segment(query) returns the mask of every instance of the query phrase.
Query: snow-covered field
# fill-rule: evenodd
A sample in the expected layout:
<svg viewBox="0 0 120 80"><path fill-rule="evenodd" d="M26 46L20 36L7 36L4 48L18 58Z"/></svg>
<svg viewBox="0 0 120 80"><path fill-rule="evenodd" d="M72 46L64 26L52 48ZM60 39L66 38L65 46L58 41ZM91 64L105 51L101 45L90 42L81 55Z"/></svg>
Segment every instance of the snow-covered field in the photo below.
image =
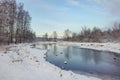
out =
<svg viewBox="0 0 120 80"><path fill-rule="evenodd" d="M44 57L45 57L46 50L37 49L35 48L31 48L30 44L21 44L17 45L11 45L7 47L3 48L3 46L0 51L0 80L102 80L100 79L95 77L87 76L82 74L80 75L81 74L76 74L70 71L61 70L61 69L53 65L46 61L45 61ZM76 43L75 45L77 45ZM71 44L72 46L72 43Z"/></svg>

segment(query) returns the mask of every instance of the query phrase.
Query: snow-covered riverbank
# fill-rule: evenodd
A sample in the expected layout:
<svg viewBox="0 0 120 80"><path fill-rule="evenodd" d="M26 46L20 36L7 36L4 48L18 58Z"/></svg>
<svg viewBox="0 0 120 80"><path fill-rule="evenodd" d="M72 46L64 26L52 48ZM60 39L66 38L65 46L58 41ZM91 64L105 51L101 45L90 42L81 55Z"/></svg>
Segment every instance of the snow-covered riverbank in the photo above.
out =
<svg viewBox="0 0 120 80"><path fill-rule="evenodd" d="M81 48L85 48L98 50L103 51L108 51L118 53L120 54L120 43L85 43L71 42L62 42L59 44L63 45L67 45L76 46Z"/></svg>
<svg viewBox="0 0 120 80"><path fill-rule="evenodd" d="M66 71L62 70L59 68L53 65L46 61L45 61L44 57L45 57L46 50L37 49L35 48L31 48L30 44L20 44L18 45L12 45L10 46L6 49L2 51L0 51L0 80L102 80L100 79L95 77L87 76L82 74L80 75L81 74L76 74L70 71Z"/></svg>

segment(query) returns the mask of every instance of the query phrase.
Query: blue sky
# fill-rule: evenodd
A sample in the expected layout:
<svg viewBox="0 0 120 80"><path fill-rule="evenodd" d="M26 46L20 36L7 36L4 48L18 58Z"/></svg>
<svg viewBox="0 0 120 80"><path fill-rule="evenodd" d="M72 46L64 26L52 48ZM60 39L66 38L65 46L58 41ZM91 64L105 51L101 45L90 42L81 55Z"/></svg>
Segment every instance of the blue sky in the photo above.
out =
<svg viewBox="0 0 120 80"><path fill-rule="evenodd" d="M60 37L61 35L62 37L63 32L65 29L69 29L72 31L76 32L80 32L81 28L85 26L90 27L88 28L92 28L95 26L100 27L98 28L106 29L107 26L107 29L110 25L112 23L119 20L120 8L119 10L120 4L120 0L17 0L17 2L21 2L24 3L24 8L29 11L30 14L32 18L31 25L32 29L35 31L37 36L40 36L46 33L46 32L50 35L51 35L53 31L57 31Z"/></svg>

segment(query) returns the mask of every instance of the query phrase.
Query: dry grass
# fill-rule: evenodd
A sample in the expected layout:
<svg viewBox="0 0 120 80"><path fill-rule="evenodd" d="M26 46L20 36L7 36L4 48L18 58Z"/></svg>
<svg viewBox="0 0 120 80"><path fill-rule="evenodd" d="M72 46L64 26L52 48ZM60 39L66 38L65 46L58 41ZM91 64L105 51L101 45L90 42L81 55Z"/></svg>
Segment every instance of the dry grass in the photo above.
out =
<svg viewBox="0 0 120 80"><path fill-rule="evenodd" d="M2 45L1 47L0 45L0 52L6 52L8 48L8 46L6 46Z"/></svg>
<svg viewBox="0 0 120 80"><path fill-rule="evenodd" d="M6 49L6 47L4 46L0 46L0 51L5 51Z"/></svg>

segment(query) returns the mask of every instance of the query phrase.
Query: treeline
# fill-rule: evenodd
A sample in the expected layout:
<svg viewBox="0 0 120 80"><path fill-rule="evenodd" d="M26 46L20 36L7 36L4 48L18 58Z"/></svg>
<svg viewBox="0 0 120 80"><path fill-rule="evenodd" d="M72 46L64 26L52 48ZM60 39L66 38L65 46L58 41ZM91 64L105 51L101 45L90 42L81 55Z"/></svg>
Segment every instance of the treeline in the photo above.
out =
<svg viewBox="0 0 120 80"><path fill-rule="evenodd" d="M54 31L51 35L51 36L47 34L49 33L45 33L42 37L42 41L57 41L58 39L58 35L56 31Z"/></svg>
<svg viewBox="0 0 120 80"><path fill-rule="evenodd" d="M8 43L6 44L12 43L16 43L29 42L33 41L35 37L35 33L31 30L30 26L31 20L31 18L28 11L24 10L24 4L21 3L17 4L15 0L0 0L0 44L3 43Z"/></svg>
<svg viewBox="0 0 120 80"><path fill-rule="evenodd" d="M70 41L85 42L120 42L120 23L115 23L113 27L108 28L107 30L103 30L97 27L95 27L91 29L87 27L82 27L81 31L79 33L73 32L68 29L63 32L63 37L59 37L56 31L54 31L51 35L50 37L48 34L49 33L45 33L42 38L38 40L39 42L39 40L44 41Z"/></svg>
<svg viewBox="0 0 120 80"><path fill-rule="evenodd" d="M99 28L95 27L92 29L85 27L81 28L83 29L78 33L72 32L68 29L64 31L64 41L72 41L87 42L112 42L117 41L115 42L120 42L120 24L119 23L115 23L113 27L105 31L104 31Z"/></svg>

